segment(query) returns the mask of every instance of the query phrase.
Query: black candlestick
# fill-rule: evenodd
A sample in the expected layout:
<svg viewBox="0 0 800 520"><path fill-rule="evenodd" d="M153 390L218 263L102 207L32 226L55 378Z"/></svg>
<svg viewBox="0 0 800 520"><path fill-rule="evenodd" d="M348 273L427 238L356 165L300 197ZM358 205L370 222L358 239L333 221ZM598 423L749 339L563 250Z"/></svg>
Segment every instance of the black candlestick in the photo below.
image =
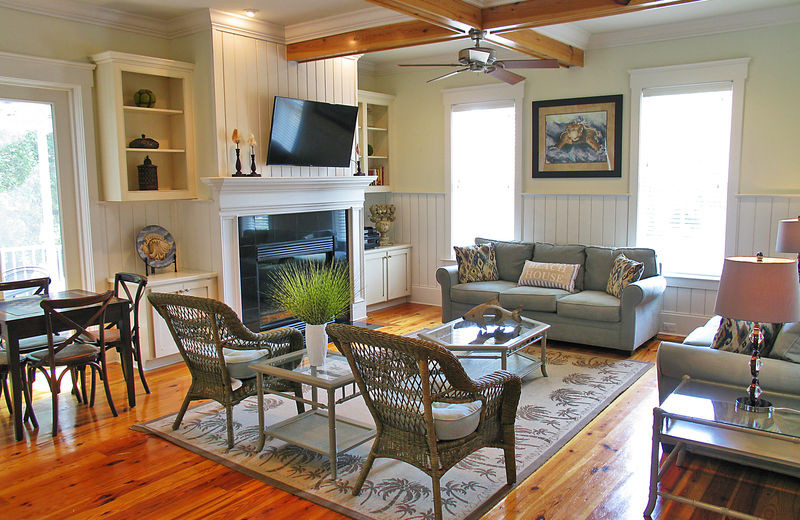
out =
<svg viewBox="0 0 800 520"><path fill-rule="evenodd" d="M241 168L240 149L237 147L235 150L236 156L236 160L235 164L236 172L232 175L235 177L239 177L244 176L246 175L242 173Z"/></svg>
<svg viewBox="0 0 800 520"><path fill-rule="evenodd" d="M260 173L259 175L256 170L255 158L255 154L253 153L252 152L250 156L251 160L251 164L250 166L251 172L248 176L255 177L260 177Z"/></svg>

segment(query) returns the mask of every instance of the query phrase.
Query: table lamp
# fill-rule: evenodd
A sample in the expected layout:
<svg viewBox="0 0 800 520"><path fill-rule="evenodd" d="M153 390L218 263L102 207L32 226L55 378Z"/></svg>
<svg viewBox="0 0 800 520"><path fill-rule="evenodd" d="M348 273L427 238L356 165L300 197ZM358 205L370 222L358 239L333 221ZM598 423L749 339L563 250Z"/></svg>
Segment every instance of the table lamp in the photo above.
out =
<svg viewBox="0 0 800 520"><path fill-rule="evenodd" d="M760 328L760 323L783 323L800 321L800 286L797 273L798 269L797 260L764 257L760 252L756 257L731 257L725 259L719 285L715 308L715 313L727 318L749 321L754 323L752 336L753 350L750 360L750 368L752 380L745 396L737 398L737 407L750 412L772 412L772 403L760 397L762 392L758 379L761 363L760 352L763 335Z"/></svg>
<svg viewBox="0 0 800 520"><path fill-rule="evenodd" d="M795 253L800 261L800 215L796 218L779 220L776 248L776 252ZM800 277L800 270L798 274Z"/></svg>

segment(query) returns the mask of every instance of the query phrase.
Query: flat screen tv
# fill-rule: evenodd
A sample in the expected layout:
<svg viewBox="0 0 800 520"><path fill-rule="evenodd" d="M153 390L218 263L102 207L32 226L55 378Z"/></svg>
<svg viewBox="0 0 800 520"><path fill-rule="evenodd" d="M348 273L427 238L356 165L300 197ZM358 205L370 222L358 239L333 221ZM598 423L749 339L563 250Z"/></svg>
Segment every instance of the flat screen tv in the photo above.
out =
<svg viewBox="0 0 800 520"><path fill-rule="evenodd" d="M312 101L275 96L273 114L267 160L267 165L284 165L330 167L350 167L358 108L353 106Z"/></svg>

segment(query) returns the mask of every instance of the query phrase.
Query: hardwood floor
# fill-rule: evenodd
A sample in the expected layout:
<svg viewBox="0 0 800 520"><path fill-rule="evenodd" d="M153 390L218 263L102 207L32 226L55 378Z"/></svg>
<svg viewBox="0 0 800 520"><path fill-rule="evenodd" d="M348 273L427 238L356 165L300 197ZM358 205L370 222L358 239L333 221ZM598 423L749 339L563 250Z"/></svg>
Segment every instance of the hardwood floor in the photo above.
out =
<svg viewBox="0 0 800 520"><path fill-rule="evenodd" d="M13 442L13 427L4 404L0 409L0 518L103 518L126 519L176 518L187 519L227 518L301 519L326 520L346 517L274 488L155 437L129 430L130 425L176 412L188 387L189 373L181 364L146 373L153 393L146 396L137 381L137 407L128 410L124 396L124 387L118 366L112 367L112 391L120 416L112 417L101 391L93 410L77 404L66 390L60 395L60 435L52 439L50 397L46 391L36 391L35 409L41 426L37 431L28 430L23 441ZM657 403L655 370L650 370L529 478L519 484L502 502L484 516L485 520L514 519L570 520L583 519L641 519L648 492L652 409ZM800 518L800 480L700 457L689 457L687 471L670 471L666 482L675 492L773 519ZM410 304L371 313L368 322L385 326L384 331L401 334L440 324L438 307ZM653 519L720 519L724 517L673 502L659 502ZM632 359L654 361L659 341L653 341L633 354ZM575 349L626 358L607 350L570 346Z"/></svg>

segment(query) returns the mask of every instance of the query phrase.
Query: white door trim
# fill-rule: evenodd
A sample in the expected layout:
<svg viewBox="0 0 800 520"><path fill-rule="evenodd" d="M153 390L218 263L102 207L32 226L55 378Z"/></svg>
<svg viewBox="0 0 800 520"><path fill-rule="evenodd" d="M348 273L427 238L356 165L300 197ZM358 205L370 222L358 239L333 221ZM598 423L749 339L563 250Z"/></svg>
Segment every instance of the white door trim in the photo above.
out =
<svg viewBox="0 0 800 520"><path fill-rule="evenodd" d="M80 253L81 285L86 290L96 290L92 244L91 217L91 201L96 200L97 190L97 178L92 94L94 65L90 64L0 52L0 83L17 86L43 88L66 92L70 109L71 138L75 188L75 203L77 214L78 233L77 240ZM90 198L90 186L95 198Z"/></svg>

